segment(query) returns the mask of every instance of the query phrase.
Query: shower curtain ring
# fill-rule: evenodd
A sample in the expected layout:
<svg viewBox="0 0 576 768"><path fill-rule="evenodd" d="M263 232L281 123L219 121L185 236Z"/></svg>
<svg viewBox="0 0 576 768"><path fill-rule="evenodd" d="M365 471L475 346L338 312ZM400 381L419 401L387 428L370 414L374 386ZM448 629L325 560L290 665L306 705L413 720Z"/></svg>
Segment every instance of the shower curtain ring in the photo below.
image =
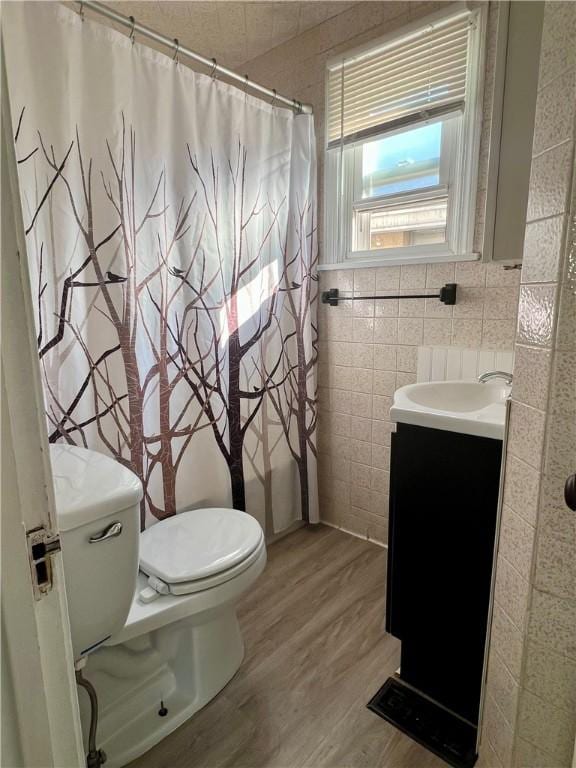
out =
<svg viewBox="0 0 576 768"><path fill-rule="evenodd" d="M131 28L129 34L129 38L132 44L134 44L135 40L135 20L134 16L129 16L129 17L131 24Z"/></svg>
<svg viewBox="0 0 576 768"><path fill-rule="evenodd" d="M84 4L83 0L80 0L79 3L79 15L82 21L83 23L85 19L84 10Z"/></svg>
<svg viewBox="0 0 576 768"><path fill-rule="evenodd" d="M217 61L216 58L212 58L212 64L213 64L210 76L214 81L216 78Z"/></svg>
<svg viewBox="0 0 576 768"><path fill-rule="evenodd" d="M175 48L173 59L178 65L179 61L179 57L178 59L179 50L180 46L178 38L174 38Z"/></svg>
<svg viewBox="0 0 576 768"><path fill-rule="evenodd" d="M273 97L271 103L272 108L275 104L277 99L277 90L275 89L273 89Z"/></svg>

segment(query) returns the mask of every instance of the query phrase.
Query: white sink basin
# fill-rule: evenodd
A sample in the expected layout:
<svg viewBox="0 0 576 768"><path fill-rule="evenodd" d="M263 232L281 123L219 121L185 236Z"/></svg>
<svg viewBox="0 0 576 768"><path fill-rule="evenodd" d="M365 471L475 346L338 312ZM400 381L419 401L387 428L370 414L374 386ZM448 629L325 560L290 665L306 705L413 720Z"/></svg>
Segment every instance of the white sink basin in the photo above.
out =
<svg viewBox="0 0 576 768"><path fill-rule="evenodd" d="M408 385L396 391L390 413L391 421L498 439L503 439L506 414L506 400L510 393L510 387L499 381L484 383L465 381L432 382Z"/></svg>

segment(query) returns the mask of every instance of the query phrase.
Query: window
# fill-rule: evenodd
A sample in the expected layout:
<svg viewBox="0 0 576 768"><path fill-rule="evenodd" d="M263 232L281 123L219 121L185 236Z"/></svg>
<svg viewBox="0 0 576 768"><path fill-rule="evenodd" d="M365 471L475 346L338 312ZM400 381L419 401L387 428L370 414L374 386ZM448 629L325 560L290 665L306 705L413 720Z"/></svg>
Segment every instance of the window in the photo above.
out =
<svg viewBox="0 0 576 768"><path fill-rule="evenodd" d="M481 110L482 45L485 23L485 10L464 11L437 14L372 47L329 64L327 76L327 140L325 170L325 250L323 266L402 263L473 258L472 249Z"/></svg>

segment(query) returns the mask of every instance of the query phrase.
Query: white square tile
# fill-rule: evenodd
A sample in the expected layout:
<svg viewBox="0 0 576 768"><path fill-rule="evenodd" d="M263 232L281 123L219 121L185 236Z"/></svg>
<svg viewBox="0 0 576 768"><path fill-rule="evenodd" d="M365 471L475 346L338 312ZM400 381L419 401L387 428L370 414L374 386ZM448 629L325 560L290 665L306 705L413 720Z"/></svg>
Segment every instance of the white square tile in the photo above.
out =
<svg viewBox="0 0 576 768"><path fill-rule="evenodd" d="M368 393L358 392L351 392L350 408L351 415L355 417L358 416L364 418L372 418L372 395Z"/></svg>
<svg viewBox="0 0 576 768"><path fill-rule="evenodd" d="M531 221L560 214L567 210L568 194L571 175L572 153L572 142L568 141L563 144L547 151L532 160L527 216L527 221Z"/></svg>
<svg viewBox="0 0 576 768"><path fill-rule="evenodd" d="M374 419L386 421L389 420L389 413L392 402L391 397L380 395L374 395L372 399L372 415Z"/></svg>
<svg viewBox="0 0 576 768"><path fill-rule="evenodd" d="M423 318L399 318L398 323L398 343L404 345L418 345L423 343Z"/></svg>
<svg viewBox="0 0 576 768"><path fill-rule="evenodd" d="M372 439L372 420L370 419L359 417L355 417L351 419L350 426L350 437L359 440L366 442L370 442Z"/></svg>
<svg viewBox="0 0 576 768"><path fill-rule="evenodd" d="M499 539L499 555L507 560L526 581L530 578L535 537L534 527L516 513L510 507L503 505Z"/></svg>
<svg viewBox="0 0 576 768"><path fill-rule="evenodd" d="M517 339L518 343L523 344L548 347L552 346L553 338L553 329L556 301L556 286L552 284L521 285L518 315L518 334Z"/></svg>
<svg viewBox="0 0 576 768"><path fill-rule="evenodd" d="M534 127L533 154L538 155L546 150L559 144L568 139L572 138L574 129L574 117L576 113L576 69L567 69L563 74L539 90L537 99L535 120Z"/></svg>
<svg viewBox="0 0 576 768"><path fill-rule="evenodd" d="M398 320L395 318L388 318L376 317L374 321L374 342L377 344L396 344L398 340Z"/></svg>
<svg viewBox="0 0 576 768"><path fill-rule="evenodd" d="M371 268L353 269L354 281L354 292L374 293L375 288L375 270Z"/></svg>
<svg viewBox="0 0 576 768"><path fill-rule="evenodd" d="M398 371L407 372L416 372L417 362L417 348L410 346L403 346L399 345L397 348L397 367Z"/></svg>
<svg viewBox="0 0 576 768"><path fill-rule="evenodd" d="M541 469L544 436L545 416L543 412L517 402L512 401L509 429L508 447L511 454L537 469Z"/></svg>
<svg viewBox="0 0 576 768"><path fill-rule="evenodd" d="M526 623L530 587L528 581L520 575L516 570L499 551L496 572L495 598L518 629L523 631Z"/></svg>
<svg viewBox="0 0 576 768"><path fill-rule="evenodd" d="M354 366L358 368L369 369L374 366L374 344L355 343L350 345L349 356L346 363L342 363L345 365Z"/></svg>
<svg viewBox="0 0 576 768"><path fill-rule="evenodd" d="M396 389L412 384L417 383L416 373L402 372L397 372L396 377Z"/></svg>
<svg viewBox="0 0 576 768"><path fill-rule="evenodd" d="M405 289L423 289L426 285L426 264L415 264L413 265L405 265L401 266L400 283L400 288Z"/></svg>
<svg viewBox="0 0 576 768"><path fill-rule="evenodd" d="M529 627L529 638L535 643L548 647L552 650L576 661L576 634L574 630L576 626L576 600L570 599L563 599L534 589L533 593Z"/></svg>
<svg viewBox="0 0 576 768"><path fill-rule="evenodd" d="M526 655L526 678L525 682L527 689L546 701L550 701L564 710L576 716L576 662L553 652L549 648L529 642Z"/></svg>
<svg viewBox="0 0 576 768"><path fill-rule="evenodd" d="M389 396L393 395L396 388L396 373L393 371L379 370L375 370L373 382L374 382L373 389L374 394L379 395L385 395Z"/></svg>
<svg viewBox="0 0 576 768"><path fill-rule="evenodd" d="M453 325L452 344L457 346L468 347L480 347L482 340L482 320L478 319L454 318Z"/></svg>
<svg viewBox="0 0 576 768"><path fill-rule="evenodd" d="M374 333L374 319L369 317L354 317L352 322L353 324L353 342L369 343L373 343Z"/></svg>
<svg viewBox="0 0 576 768"><path fill-rule="evenodd" d="M382 267L376 269L375 286L375 291L397 291L400 286L400 266L392 266L390 267Z"/></svg>
<svg viewBox="0 0 576 768"><path fill-rule="evenodd" d="M424 325L423 341L425 345L448 345L451 343L452 329L452 321L448 319L424 318Z"/></svg>
<svg viewBox="0 0 576 768"><path fill-rule="evenodd" d="M561 252L563 247L563 234L566 217L562 215L547 219L528 223L526 227L525 235L523 261L521 276L522 283L556 282L559 278L559 268Z"/></svg>
<svg viewBox="0 0 576 768"><path fill-rule="evenodd" d="M471 286L484 287L486 283L486 264L479 262L461 262L456 264L455 275L455 281L458 286Z"/></svg>
<svg viewBox="0 0 576 768"><path fill-rule="evenodd" d="M381 469L389 470L390 464L390 448L387 446L374 443L372 446L372 466Z"/></svg>
<svg viewBox="0 0 576 768"><path fill-rule="evenodd" d="M573 715L560 709L550 702L544 700L526 690L521 697L519 716L519 735L525 739L537 744L538 748L555 756L558 761L558 766L570 766L574 745Z"/></svg>
<svg viewBox="0 0 576 768"><path fill-rule="evenodd" d="M519 345L515 346L514 377L512 395L514 399L538 409L545 410L547 405L550 382L551 356L552 354L550 350Z"/></svg>
<svg viewBox="0 0 576 768"><path fill-rule="evenodd" d="M397 361L396 354L396 346L389 344L374 344L374 359L373 361L375 369L388 370L396 370Z"/></svg>

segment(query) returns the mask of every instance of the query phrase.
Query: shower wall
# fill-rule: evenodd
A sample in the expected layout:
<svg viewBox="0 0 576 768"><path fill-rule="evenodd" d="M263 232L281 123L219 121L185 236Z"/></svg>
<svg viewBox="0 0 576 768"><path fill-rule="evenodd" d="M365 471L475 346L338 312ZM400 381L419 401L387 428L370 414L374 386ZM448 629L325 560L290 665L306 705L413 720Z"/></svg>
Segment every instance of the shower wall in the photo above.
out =
<svg viewBox="0 0 576 768"><path fill-rule="evenodd" d="M469 348L513 349L520 277L518 271L504 271L501 266L467 262L320 272L320 289L338 288L342 295L434 289L454 280L459 284L457 306L444 306L437 300L427 300L344 303L337 307L320 306L319 394L320 410L318 441L320 512L323 521L383 544L387 541L390 424L389 409L395 389L415 380L417 345L450 345ZM317 137L319 181L319 242L322 249L322 213L325 89L325 68L327 60L342 52L363 45L449 4L434 2L362 2L248 63L244 68L250 77L313 105ZM500 8L498 3L490 3L488 22L484 103L474 249L481 251L483 243L488 160L494 85L495 44Z"/></svg>
<svg viewBox="0 0 576 768"><path fill-rule="evenodd" d="M508 768L567 768L572 765L576 727L576 514L567 507L562 494L566 478L576 470L576 205L574 164L576 99L576 3L548 2L545 7L536 120L515 359L513 395L504 492L504 503L496 575L496 588L481 755L483 766Z"/></svg>

